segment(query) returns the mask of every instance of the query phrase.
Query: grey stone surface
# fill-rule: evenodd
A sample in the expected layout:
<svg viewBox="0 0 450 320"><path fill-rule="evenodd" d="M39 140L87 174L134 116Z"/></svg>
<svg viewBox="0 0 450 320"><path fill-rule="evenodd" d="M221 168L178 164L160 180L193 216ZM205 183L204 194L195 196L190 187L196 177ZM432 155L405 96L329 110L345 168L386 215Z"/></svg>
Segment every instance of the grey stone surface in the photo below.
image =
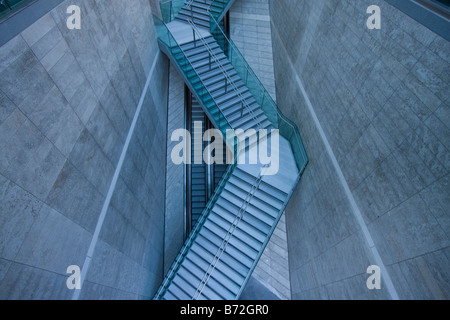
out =
<svg viewBox="0 0 450 320"><path fill-rule="evenodd" d="M382 285L381 290L368 290L366 284L368 274L360 274L355 276L348 278L326 285L325 289L327 297L337 300L386 300L390 298L388 293Z"/></svg>
<svg viewBox="0 0 450 320"><path fill-rule="evenodd" d="M92 113L90 118L86 125L86 126L91 133L96 142L101 146L103 152L112 164L117 164L120 156L120 151L124 141L118 134L117 131L113 126L110 119L101 106L97 104L97 106Z"/></svg>
<svg viewBox="0 0 450 320"><path fill-rule="evenodd" d="M257 280L253 277L251 277L245 289L245 290L239 299L244 301L247 300L251 301L258 300L280 300L280 298L273 293L272 290L268 288L259 281Z"/></svg>
<svg viewBox="0 0 450 320"><path fill-rule="evenodd" d="M275 83L272 52L273 54L270 28L269 1L247 0L236 0L230 11L230 34L231 38L250 66L274 100L276 100Z"/></svg>
<svg viewBox="0 0 450 320"><path fill-rule="evenodd" d="M379 244L378 248L386 263L391 264L399 261L403 261L448 247L450 243L447 235L436 219L430 212L425 203L418 194L390 211L388 215L385 215L373 222L370 226L375 242Z"/></svg>
<svg viewBox="0 0 450 320"><path fill-rule="evenodd" d="M449 43L383 1L325 1L315 2L290 0L286 1L270 1L277 95L279 107L298 125L310 158L310 163L300 184L287 209L287 226L292 295L294 299L377 299L390 298L388 291L371 292L365 288L365 269L373 262L363 238L359 234L359 227L340 182L332 165L296 80L297 76L301 79L319 121L383 261L387 267L394 286L402 299L448 299L448 269L445 265L449 248L448 228L449 196L448 181L449 159L448 138L448 75L449 61L445 51ZM368 30L365 25L367 7L373 4L380 5L384 21L381 30Z"/></svg>
<svg viewBox="0 0 450 320"><path fill-rule="evenodd" d="M2 171L5 176L40 199L45 199L64 163L64 157L54 145L50 143L34 124L27 119L3 147L2 156ZM39 180L39 185L34 182Z"/></svg>
<svg viewBox="0 0 450 320"><path fill-rule="evenodd" d="M84 129L80 136L71 153L69 156L69 161L82 172L85 177L94 185L99 192L105 196L108 190L114 170L114 166L106 157L88 130Z"/></svg>
<svg viewBox="0 0 450 320"><path fill-rule="evenodd" d="M184 192L185 178L183 165L175 165L171 158L171 154L176 142L171 141L172 133L176 130L185 128L185 86L184 81L175 68L171 64L169 79L169 99L168 112L167 159L166 194L165 198L166 206L165 224L164 261L164 272L167 273L174 261L184 243Z"/></svg>
<svg viewBox="0 0 450 320"><path fill-rule="evenodd" d="M23 242L34 222L39 216L43 204L35 197L4 177L0 175L0 194L2 200L0 204L1 212L9 215L2 214L1 219L1 232L0 251L1 255L4 259L13 260L19 252Z"/></svg>
<svg viewBox="0 0 450 320"><path fill-rule="evenodd" d="M149 1L132 2L95 0L91 1L65 1L0 48L0 223L0 299L70 299L74 293L66 288L67 266L75 264L82 267L121 153L150 71L158 50ZM161 58L157 62L125 160L100 236L85 286L79 296L83 299L147 299L153 296L163 276L165 147L167 112L168 68L166 58ZM66 26L66 8L72 4L81 6L82 30L69 30Z"/></svg>
<svg viewBox="0 0 450 320"><path fill-rule="evenodd" d="M0 299L5 300L67 300L71 298L72 292L67 289L66 282L67 278L65 274L57 274L41 269L17 263L12 263L6 275L1 282Z"/></svg>
<svg viewBox="0 0 450 320"><path fill-rule="evenodd" d="M97 246L98 251L91 263L91 266L86 280L93 283L129 293L136 294L138 293L140 284L140 272L142 268L139 263L135 262L126 255L118 251L104 242L99 242Z"/></svg>
<svg viewBox="0 0 450 320"><path fill-rule="evenodd" d="M2 281L6 274L8 270L11 265L11 262L7 260L1 259L0 260L0 281Z"/></svg>
<svg viewBox="0 0 450 320"><path fill-rule="evenodd" d="M89 282L91 281L86 281L84 285L86 289L81 293L80 298L82 300L105 300L109 301L114 300L138 300L137 295L127 292L122 291L111 287L105 286L95 283Z"/></svg>
<svg viewBox="0 0 450 320"><path fill-rule="evenodd" d="M411 259L403 261L389 267L390 272L394 275L399 278L398 289L397 289L404 299L435 299L448 300L449 294L449 273L447 268L449 261L449 250L447 249L431 253Z"/></svg>
<svg viewBox="0 0 450 320"><path fill-rule="evenodd" d="M85 178L81 172L67 160L47 197L46 201L50 206L87 230L93 232L95 228L103 203L104 198L98 190Z"/></svg>
<svg viewBox="0 0 450 320"><path fill-rule="evenodd" d="M91 236L86 230L49 207L44 205L41 210L38 218L34 223L23 242L20 250L14 260L25 265L32 266L45 270L64 275L69 265L82 265L90 242Z"/></svg>

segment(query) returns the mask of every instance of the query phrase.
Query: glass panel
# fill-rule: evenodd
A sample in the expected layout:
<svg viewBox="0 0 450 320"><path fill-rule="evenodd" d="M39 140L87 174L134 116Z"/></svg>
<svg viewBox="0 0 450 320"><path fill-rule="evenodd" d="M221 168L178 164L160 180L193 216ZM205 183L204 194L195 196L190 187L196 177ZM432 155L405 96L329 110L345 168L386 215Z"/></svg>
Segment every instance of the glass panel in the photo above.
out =
<svg viewBox="0 0 450 320"><path fill-rule="evenodd" d="M168 1L160 1L160 6L163 19L164 23L168 23L174 20L180 10L182 9L186 2L186 0L170 0Z"/></svg>
<svg viewBox="0 0 450 320"><path fill-rule="evenodd" d="M226 138L226 131L231 128L226 118L221 112L207 88L204 86L195 70L192 68L188 58L173 37L164 22L154 16L155 24L160 42L165 45L168 50L172 55L178 65L185 73L186 77L197 95L203 103L203 105L208 106L208 112L210 119L214 119L215 125L222 133ZM195 227L186 241L181 251L166 277L155 298L158 299L165 293L167 286L176 274L181 262L196 238L198 232L206 220L208 216L222 192L232 173L237 165L237 141L233 138L226 141L230 149L234 151L234 159L232 165L230 165L219 183L213 196L208 203Z"/></svg>
<svg viewBox="0 0 450 320"><path fill-rule="evenodd" d="M211 3L210 8L209 10L212 16L217 20L223 13L225 9L228 5L230 1L231 0L216 0Z"/></svg>
<svg viewBox="0 0 450 320"><path fill-rule="evenodd" d="M448 19L450 15L450 0L415 0L415 3L416 2L423 5L428 8L444 16Z"/></svg>
<svg viewBox="0 0 450 320"><path fill-rule="evenodd" d="M261 82L247 62L232 40L227 37L223 29L211 10L211 26L210 31L216 40L223 43L221 46L227 48L229 52L228 58L231 63L257 102L261 107L274 128L280 130L280 135L290 142L297 164L299 174L303 173L307 163L308 159L296 125L285 117L278 108L276 104ZM224 7L227 5L222 3Z"/></svg>
<svg viewBox="0 0 450 320"><path fill-rule="evenodd" d="M213 97L208 90L203 84L199 76L196 72L189 60L189 58L184 53L182 49L177 43L168 29L165 23L156 17L154 17L155 23L159 38L159 41L163 43L171 53L177 64L185 75L188 81L201 101L203 105L207 107L210 118L215 120L215 124L225 137L226 131L231 128L225 116L221 112ZM213 114L220 114L222 121L220 121L218 116L214 117Z"/></svg>
<svg viewBox="0 0 450 320"><path fill-rule="evenodd" d="M22 7L26 4L32 1L33 0L1 0L0 3L0 18L5 16L14 11L21 8Z"/></svg>
<svg viewBox="0 0 450 320"><path fill-rule="evenodd" d="M160 42L164 44L174 60L185 74L187 80L206 109L209 116L224 136L228 138L226 142L234 152L234 162L228 168L217 188L213 196L208 203L199 220L186 241L181 251L166 277L155 298L159 298L166 292L167 286L175 275L189 249L194 242L199 231L205 222L237 165L237 142L235 137L231 138L226 136L227 131L231 126L219 108L215 100L201 80L198 74L191 66L189 59L182 49L176 42L164 22L155 17L155 22L159 36ZM280 134L291 144L299 172L297 179L299 180L308 162L307 156L296 125L282 114L269 94L232 41L228 38L215 17L220 17L230 1L222 0L216 0L210 5L211 21L211 32L227 55L233 66L269 119L274 127L280 130ZM167 7L164 15L167 20L173 19L174 7Z"/></svg>

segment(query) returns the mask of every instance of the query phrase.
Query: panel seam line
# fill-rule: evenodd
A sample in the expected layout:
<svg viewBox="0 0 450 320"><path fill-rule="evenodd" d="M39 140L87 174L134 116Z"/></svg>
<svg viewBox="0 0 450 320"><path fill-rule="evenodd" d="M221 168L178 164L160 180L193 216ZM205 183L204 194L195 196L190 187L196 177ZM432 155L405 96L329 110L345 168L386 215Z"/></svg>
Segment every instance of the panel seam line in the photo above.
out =
<svg viewBox="0 0 450 320"><path fill-rule="evenodd" d="M83 266L81 270L81 278L80 276L81 289L76 289L73 294L72 300L78 300L92 260L95 250L111 201L113 195L118 181L129 146L131 142L142 107L155 69L160 56L159 50L156 56L149 73L138 105L131 125L117 166L113 177L106 197L99 217L96 226Z"/></svg>
<svg viewBox="0 0 450 320"><path fill-rule="evenodd" d="M287 61L292 71L295 75L296 81L300 89L309 111L330 159L336 172L350 204L353 214L359 225L362 233L377 266L380 267L382 274L382 278L390 295L393 300L399 300L398 294L391 279L388 271L376 247L370 232L365 222L361 212L351 191L346 179L334 153L317 115L307 92L300 77L296 71L289 55L280 37L277 29L274 23L272 23L272 27L278 39Z"/></svg>

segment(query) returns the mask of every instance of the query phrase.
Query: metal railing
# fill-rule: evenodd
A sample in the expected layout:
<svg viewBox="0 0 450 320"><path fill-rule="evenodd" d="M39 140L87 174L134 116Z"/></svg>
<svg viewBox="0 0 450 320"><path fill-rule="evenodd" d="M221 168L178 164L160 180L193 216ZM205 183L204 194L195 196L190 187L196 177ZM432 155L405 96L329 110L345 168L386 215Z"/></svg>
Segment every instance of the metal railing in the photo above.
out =
<svg viewBox="0 0 450 320"><path fill-rule="evenodd" d="M291 145L300 175L302 174L308 162L308 158L297 127L293 122L283 115L272 98L233 41L227 35L218 22L210 12L211 26L210 31L213 36L222 47L222 50L228 50L228 58L231 63L264 112L275 129L280 129L280 135L288 140Z"/></svg>
<svg viewBox="0 0 450 320"><path fill-rule="evenodd" d="M195 240L199 232L206 221L214 206L220 196L232 174L234 170L237 166L237 153L235 148L234 164L229 166L224 174L217 187L212 197L207 204L194 228L191 232L188 238L185 242L180 252L172 265L161 286L155 296L153 300L158 300L162 298L162 297L168 289L167 285L172 281L176 274L181 264Z"/></svg>
<svg viewBox="0 0 450 320"><path fill-rule="evenodd" d="M168 23L174 20L175 18L178 14L181 9L185 6L186 2L186 0L171 0L167 1L161 1L160 3L160 7L163 20L164 23Z"/></svg>
<svg viewBox="0 0 450 320"><path fill-rule="evenodd" d="M230 4L231 0L213 0L208 9L208 12L210 12L216 20L219 20L220 16L222 15L229 4ZM211 11L212 7L214 7L216 12L214 13Z"/></svg>
<svg viewBox="0 0 450 320"><path fill-rule="evenodd" d="M241 91L240 91L235 83L231 78L224 68L224 67L221 61L213 51L208 43L205 41L197 27L192 20L188 20L189 24L190 24L194 31L194 41L196 41L195 35L197 35L205 48L207 49L209 56L209 64L211 69L211 58L213 58L224 77L225 83L225 93L228 93L228 85L232 85L231 86L233 90L239 98L242 104L241 113L241 118L244 113L244 109L246 109L248 113L259 127L261 129L263 129L262 124L251 109L246 99L242 95Z"/></svg>
<svg viewBox="0 0 450 320"><path fill-rule="evenodd" d="M235 69L274 127L280 130L280 135L289 141L293 151L298 170L297 180L292 189L287 196L280 213L284 211L294 191L308 162L308 158L299 134L297 126L283 115L265 88L235 45L226 34L210 11L208 10L211 20L211 26L210 30L215 39L220 38L223 43L219 44L228 49L229 54L228 58ZM219 183L215 193L207 204L198 222L192 231L170 269L156 295L154 299L161 299L167 291L168 286L176 275L183 261L196 239L199 232L207 220L215 204L220 197L237 164L239 152L233 138L232 150L234 150L234 163L230 165ZM155 19L161 43L164 43L178 63L181 70L190 81L186 73L191 73L198 81L201 87L196 90L203 90L201 95L197 93L200 97L206 97L214 103L219 115L225 119L227 126L231 128L230 124L219 108L217 103L193 67L191 62L181 47L176 42L164 22ZM230 227L210 265L194 294L193 299L200 297L210 278L227 247L232 236L247 209L262 181L261 174L255 181L247 194L243 204ZM209 53L210 59L214 57L219 63L220 61L203 38L203 42ZM254 269L263 252L261 250L250 269L249 275ZM195 42L195 34L199 32L191 20L189 23L193 29ZM237 296L241 294L249 278L247 276ZM217 1L223 4L224 10L229 1ZM263 244L264 249L270 238L269 236ZM268 234L272 234L277 224L275 224ZM222 72L224 66L220 63L221 70ZM220 125L218 129L222 131ZM187 69L188 64L191 68Z"/></svg>
<svg viewBox="0 0 450 320"><path fill-rule="evenodd" d="M239 153L233 136L233 141L226 141L230 149L234 151L234 155L233 164L229 166L219 183L212 197L207 204L200 217L197 223L191 232L179 254L172 265L154 299L161 299L167 289L167 285L171 282L189 249L194 242L200 229L205 222L216 202L219 198L226 184L237 165ZM220 119L215 125L226 137L226 129L232 129L225 117L218 108L214 99L205 86L196 72L193 68L188 71L184 69L182 61L191 66L192 64L182 48L176 41L171 34L164 22L154 16L154 18L160 41L169 49L175 60L175 55L183 55L178 58L178 64L182 72L194 72L194 76L201 82L204 92L196 92L200 99L201 98L206 99L208 96L216 105L219 115L222 116L227 123L227 127L222 127ZM210 112L210 116L214 118Z"/></svg>
<svg viewBox="0 0 450 320"><path fill-rule="evenodd" d="M178 14L180 10L184 7L191 10L191 16L193 16L193 8L192 4L193 4L195 0L170 0L168 1L161 1L160 6L163 19L164 23L168 23L174 20ZM197 2L202 2L208 5L207 10L211 11L213 7L215 12L215 18L218 19L230 2L230 0L197 0Z"/></svg>
<svg viewBox="0 0 450 320"><path fill-rule="evenodd" d="M221 111L216 101L205 85L195 69L192 67L192 63L182 48L177 42L170 32L165 23L158 18L154 16L154 19L159 37L159 41L163 43L170 52L173 57L176 61L181 70L186 76L199 99L207 109L208 102L214 103L209 108L214 110L206 110L217 129L219 129L225 138L227 130L231 129L231 126L226 116ZM196 84L201 84L200 88L196 88ZM214 116L213 112L217 112L217 116Z"/></svg>
<svg viewBox="0 0 450 320"><path fill-rule="evenodd" d="M263 176L261 171L259 175L255 180L246 196L245 200L230 226L220 245L207 270L203 278L199 284L192 298L194 300L198 299L201 295L208 282L211 277L212 273L216 270L218 261L220 261L223 254L226 250L231 239L239 224L242 220L245 213L250 203L253 199L256 192L259 188L262 181Z"/></svg>

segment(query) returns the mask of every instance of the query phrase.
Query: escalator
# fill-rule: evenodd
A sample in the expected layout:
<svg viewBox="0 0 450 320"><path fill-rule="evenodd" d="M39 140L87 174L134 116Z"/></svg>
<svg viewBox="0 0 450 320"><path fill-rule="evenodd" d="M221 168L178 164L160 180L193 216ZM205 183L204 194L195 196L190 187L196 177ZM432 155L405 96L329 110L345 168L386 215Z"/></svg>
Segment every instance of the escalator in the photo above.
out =
<svg viewBox="0 0 450 320"><path fill-rule="evenodd" d="M205 142L198 144L192 139L192 147L191 164L187 169L189 172L186 184L189 189L187 193L191 196L186 199L186 204L189 223L187 233L189 233L195 225L200 217L205 207L227 168L226 161L226 154L224 154L223 160L223 164L217 164L209 165L202 159L201 163L195 159L195 154L199 154L203 152L210 142ZM193 132L197 127L198 132L202 137L207 130L214 128L208 118L199 102L189 93L187 96L188 101L187 116L187 122L189 125L188 131ZM201 150L196 150L199 146L201 146Z"/></svg>

